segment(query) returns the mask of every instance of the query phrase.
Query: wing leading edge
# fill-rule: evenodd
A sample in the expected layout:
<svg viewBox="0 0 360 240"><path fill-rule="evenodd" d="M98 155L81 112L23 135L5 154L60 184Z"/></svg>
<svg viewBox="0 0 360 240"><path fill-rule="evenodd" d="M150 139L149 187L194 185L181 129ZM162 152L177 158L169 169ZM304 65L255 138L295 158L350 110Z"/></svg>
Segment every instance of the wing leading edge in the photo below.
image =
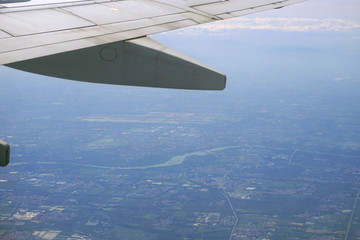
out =
<svg viewBox="0 0 360 240"><path fill-rule="evenodd" d="M173 88L192 89L223 90L225 86L225 76L214 70L185 56L173 51L145 36L171 30L249 14L270 9L279 8L305 0L197 0L156 0L90 1L70 1L54 0L50 5L39 0L27 2L0 4L0 64L19 69L40 74L81 81L113 84Z"/></svg>

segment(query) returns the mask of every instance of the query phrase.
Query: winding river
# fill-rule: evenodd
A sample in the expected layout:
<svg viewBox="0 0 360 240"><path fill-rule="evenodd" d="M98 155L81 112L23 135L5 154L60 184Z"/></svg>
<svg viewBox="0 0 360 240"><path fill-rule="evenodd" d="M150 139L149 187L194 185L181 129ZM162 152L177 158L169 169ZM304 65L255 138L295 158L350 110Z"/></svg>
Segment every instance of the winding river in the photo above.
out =
<svg viewBox="0 0 360 240"><path fill-rule="evenodd" d="M111 169L127 170L142 169L157 168L162 167L166 167L170 166L179 165L186 161L188 157L195 156L204 156L228 149L235 148L240 148L240 146L224 146L226 147L213 148L211 149L194 152L188 153L182 155L178 155L173 157L169 160L165 162L157 164L144 166L124 167L110 167L94 165L80 164L73 164L76 165L90 167L98 168Z"/></svg>

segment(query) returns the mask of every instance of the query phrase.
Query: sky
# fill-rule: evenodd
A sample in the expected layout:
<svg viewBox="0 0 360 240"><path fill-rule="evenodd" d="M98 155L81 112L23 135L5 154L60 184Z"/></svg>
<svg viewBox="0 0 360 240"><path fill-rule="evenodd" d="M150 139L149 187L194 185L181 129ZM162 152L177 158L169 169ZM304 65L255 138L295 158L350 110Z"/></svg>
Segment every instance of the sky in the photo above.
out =
<svg viewBox="0 0 360 240"><path fill-rule="evenodd" d="M188 29L189 30L203 29L211 31L232 30L271 30L297 32L310 32L323 31L327 32L334 31L338 32L359 31L360 29L360 3L355 0L310 0L285 7L281 9L262 12L222 22L217 22L213 24L204 25Z"/></svg>
<svg viewBox="0 0 360 240"><path fill-rule="evenodd" d="M280 87L284 85L288 86L297 82L304 85L315 85L328 81L360 81L360 69L358 65L360 60L360 3L356 0L309 0L304 2L276 10L267 11L247 16L168 32L151 36L151 37L167 46L198 60L227 75L227 88L223 91L213 93L144 88L120 86L110 86L62 80L30 74L0 66L0 88L8 90L11 97L16 98L19 92L42 90L60 95L69 89L73 89L75 98L79 92L84 91L92 92L94 98L98 98L100 104L108 104L112 101L109 96L104 97L106 91L115 89L120 92L129 91L138 96L139 100L120 99L119 94L113 97L131 106L138 107L146 101L146 96L164 96L168 94L189 98L202 95L218 99L246 94L244 87ZM0 101L11 104L11 99L0 94ZM294 88L300 88L295 83Z"/></svg>
<svg viewBox="0 0 360 240"><path fill-rule="evenodd" d="M331 80L350 80L359 79L360 71L357 66L360 58L360 3L356 0L309 0L304 2L286 7L281 9L262 12L255 14L223 21L201 25L160 34L152 36L157 40L168 46L199 60L227 74L228 78L227 89L234 87L238 90L237 86L242 87L238 78L244 83L244 78L251 78L255 79L254 75L248 75L251 71L260 78L262 73L263 79L270 72L283 72L282 78L287 79L289 74L309 73L308 79L312 79L318 75L320 79L324 75ZM218 61L220 57L228 61ZM259 66L264 70L259 73ZM241 70L238 68L241 63Z"/></svg>
<svg viewBox="0 0 360 240"><path fill-rule="evenodd" d="M283 45L290 44L289 40L297 42L302 42L303 45L319 46L332 48L334 44L338 46L342 45L341 48L355 54L359 54L360 48L360 4L358 0L309 0L304 2L286 7L278 10L272 10L242 17L178 30L152 36L156 39L171 45L173 48L183 50L190 43L185 43L178 44L177 38L181 35L188 37L197 37L194 41L203 41L203 38L210 37L225 41L227 39L237 40L241 43L259 43L264 46L269 42L275 43L276 41ZM202 45L202 51L210 51L203 42ZM5 71L4 68L0 68L0 72ZM292 40L287 38L295 36Z"/></svg>
<svg viewBox="0 0 360 240"><path fill-rule="evenodd" d="M317 37L327 35L332 36L337 35L336 43L347 45L358 53L360 46L360 2L356 0L310 0L282 8L278 10L272 10L223 21L216 22L183 29L166 33L164 34L191 35L199 35L226 36L229 38L247 40L243 33L248 33L249 31L257 36L261 34L265 37L265 42L263 38L258 40L266 43L267 38L277 34L288 33L288 37L292 34L300 38L311 37ZM323 38L321 45L327 44L327 42L333 42L334 39L329 39ZM303 33L301 35L296 33Z"/></svg>

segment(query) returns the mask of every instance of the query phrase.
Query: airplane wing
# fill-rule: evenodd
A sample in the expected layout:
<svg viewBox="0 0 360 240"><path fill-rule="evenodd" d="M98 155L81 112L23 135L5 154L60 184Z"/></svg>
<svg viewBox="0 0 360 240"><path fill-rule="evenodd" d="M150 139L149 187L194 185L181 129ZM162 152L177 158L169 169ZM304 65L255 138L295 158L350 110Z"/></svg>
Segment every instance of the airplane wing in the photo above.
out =
<svg viewBox="0 0 360 240"><path fill-rule="evenodd" d="M125 85L187 89L221 90L225 88L226 77L221 73L190 58L172 50L146 36L153 34L196 25L250 14L266 10L279 8L305 0L0 0L0 64L25 71L62 78L88 82Z"/></svg>

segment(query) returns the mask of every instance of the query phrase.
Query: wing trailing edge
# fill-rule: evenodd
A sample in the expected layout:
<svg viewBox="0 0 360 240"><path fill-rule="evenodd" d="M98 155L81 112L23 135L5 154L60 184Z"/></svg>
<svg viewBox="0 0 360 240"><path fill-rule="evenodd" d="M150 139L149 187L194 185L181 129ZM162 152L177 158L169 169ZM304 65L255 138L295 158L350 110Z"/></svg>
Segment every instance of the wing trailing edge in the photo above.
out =
<svg viewBox="0 0 360 240"><path fill-rule="evenodd" d="M112 43L41 57L9 64L5 66L17 69L38 74L67 79L88 82L121 85L152 87L183 89L208 90L224 90L226 83L226 76L194 60L163 45L148 37L144 37L137 39Z"/></svg>

